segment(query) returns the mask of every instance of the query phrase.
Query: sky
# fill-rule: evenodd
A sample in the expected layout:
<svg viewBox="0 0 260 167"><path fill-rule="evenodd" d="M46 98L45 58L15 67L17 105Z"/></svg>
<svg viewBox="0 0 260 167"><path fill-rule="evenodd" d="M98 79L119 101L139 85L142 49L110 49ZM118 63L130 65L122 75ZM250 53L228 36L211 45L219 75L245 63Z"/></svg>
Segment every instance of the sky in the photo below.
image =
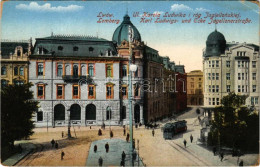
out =
<svg viewBox="0 0 260 167"><path fill-rule="evenodd" d="M149 46L159 51L160 56L169 56L171 61L185 65L186 72L194 70L202 70L202 52L206 45L207 36L216 29L224 35L228 43L233 41L259 44L259 9L257 5L249 2L229 1L224 1L220 2L216 1L148 1L57 1L7 1L2 5L1 24L1 38L12 40L24 40L32 38L35 43L35 38L50 36L52 32L55 34L61 34L84 35L97 36L108 40L112 40L113 33L123 20L123 17L127 12L130 17L132 22L141 34L142 40ZM209 24L212 19L206 18L207 14L233 14L232 17L225 17L223 18L235 20L239 19L249 21L245 24L241 23L229 23ZM100 11L104 14L108 14L112 17L102 17L102 19L120 20L119 24L113 23L98 23ZM173 24L167 23L157 23L153 22L157 19L158 14L160 14L159 19L175 19L179 21ZM145 23L141 22L142 16L144 12L154 15L156 17L143 17L145 19L152 19L152 21ZM173 14L178 14L186 17L163 17L166 13ZM194 23L195 16L201 15L199 19L205 20L205 23ZM191 19L190 23L181 23L185 19ZM134 12L139 12L139 17L134 17ZM218 20L222 19L223 17L213 17ZM236 18L234 14L239 14Z"/></svg>

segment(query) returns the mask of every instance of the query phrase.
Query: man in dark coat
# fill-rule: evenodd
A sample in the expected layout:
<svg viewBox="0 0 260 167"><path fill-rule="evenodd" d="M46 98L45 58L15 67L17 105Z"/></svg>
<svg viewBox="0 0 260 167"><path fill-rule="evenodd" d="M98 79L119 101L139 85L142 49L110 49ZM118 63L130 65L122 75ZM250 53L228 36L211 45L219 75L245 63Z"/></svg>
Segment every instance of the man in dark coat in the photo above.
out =
<svg viewBox="0 0 260 167"><path fill-rule="evenodd" d="M109 144L107 142L105 145L106 152L109 152Z"/></svg>
<svg viewBox="0 0 260 167"><path fill-rule="evenodd" d="M102 132L100 128L98 131L98 135L101 136L102 134Z"/></svg>
<svg viewBox="0 0 260 167"><path fill-rule="evenodd" d="M193 140L193 137L191 133L190 138L191 144Z"/></svg>
<svg viewBox="0 0 260 167"><path fill-rule="evenodd" d="M62 150L61 155L61 160L63 160L63 158L65 155L65 154Z"/></svg>
<svg viewBox="0 0 260 167"><path fill-rule="evenodd" d="M125 161L125 159L126 155L124 151L122 153L122 160Z"/></svg>
<svg viewBox="0 0 260 167"><path fill-rule="evenodd" d="M126 141L129 142L129 133L127 133Z"/></svg>
<svg viewBox="0 0 260 167"><path fill-rule="evenodd" d="M113 138L113 133L111 129L110 134L110 138Z"/></svg>
<svg viewBox="0 0 260 167"><path fill-rule="evenodd" d="M51 140L52 148L53 148L55 143L54 139Z"/></svg>
<svg viewBox="0 0 260 167"><path fill-rule="evenodd" d="M186 147L187 142L185 138L183 142L186 149Z"/></svg>
<svg viewBox="0 0 260 167"><path fill-rule="evenodd" d="M224 157L224 153L222 151L220 154L220 160L223 161Z"/></svg>
<svg viewBox="0 0 260 167"><path fill-rule="evenodd" d="M243 160L241 160L239 164L239 166L243 166Z"/></svg>
<svg viewBox="0 0 260 167"><path fill-rule="evenodd" d="M56 140L55 147L57 150L58 148L58 144Z"/></svg>
<svg viewBox="0 0 260 167"><path fill-rule="evenodd" d="M154 136L155 132L153 128L152 132L153 138Z"/></svg>
<svg viewBox="0 0 260 167"><path fill-rule="evenodd" d="M102 157L101 156L98 161L100 167L101 165L102 167L103 161Z"/></svg>
<svg viewBox="0 0 260 167"><path fill-rule="evenodd" d="M214 145L213 150L214 157L216 154L216 147Z"/></svg>
<svg viewBox="0 0 260 167"><path fill-rule="evenodd" d="M97 150L97 145L95 145L94 147L94 151L96 154Z"/></svg>
<svg viewBox="0 0 260 167"><path fill-rule="evenodd" d="M126 135L126 131L124 127L123 131L124 137Z"/></svg>

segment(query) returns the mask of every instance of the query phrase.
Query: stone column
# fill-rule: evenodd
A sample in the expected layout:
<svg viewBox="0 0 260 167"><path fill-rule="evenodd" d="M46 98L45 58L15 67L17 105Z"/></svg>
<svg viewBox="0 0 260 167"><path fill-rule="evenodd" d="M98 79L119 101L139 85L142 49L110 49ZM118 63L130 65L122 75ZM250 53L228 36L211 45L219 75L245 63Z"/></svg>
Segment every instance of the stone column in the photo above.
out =
<svg viewBox="0 0 260 167"><path fill-rule="evenodd" d="M81 126L85 126L86 124L86 120L85 122L86 118L85 120L86 116L85 105L80 105L81 109Z"/></svg>
<svg viewBox="0 0 260 167"><path fill-rule="evenodd" d="M143 111L143 105L140 105L140 121L143 125L144 124Z"/></svg>

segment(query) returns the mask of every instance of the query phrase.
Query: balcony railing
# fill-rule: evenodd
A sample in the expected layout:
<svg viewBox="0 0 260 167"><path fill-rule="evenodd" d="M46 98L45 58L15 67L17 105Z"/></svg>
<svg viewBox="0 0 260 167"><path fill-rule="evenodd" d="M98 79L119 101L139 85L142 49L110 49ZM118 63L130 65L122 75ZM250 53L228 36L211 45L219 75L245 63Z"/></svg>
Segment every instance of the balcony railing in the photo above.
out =
<svg viewBox="0 0 260 167"><path fill-rule="evenodd" d="M86 80L87 78L87 76L72 75L63 75L62 78L65 82L78 82L80 80Z"/></svg>

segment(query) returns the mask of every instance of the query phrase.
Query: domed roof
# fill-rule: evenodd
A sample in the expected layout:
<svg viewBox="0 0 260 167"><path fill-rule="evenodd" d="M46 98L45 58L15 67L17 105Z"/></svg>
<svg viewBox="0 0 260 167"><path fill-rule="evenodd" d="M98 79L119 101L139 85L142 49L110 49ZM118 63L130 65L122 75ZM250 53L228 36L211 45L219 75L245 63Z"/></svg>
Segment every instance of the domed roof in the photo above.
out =
<svg viewBox="0 0 260 167"><path fill-rule="evenodd" d="M120 26L117 27L113 35L113 36L112 40L116 42L119 46L123 40L129 41L128 28L130 25L133 30L134 34L134 35L133 39L141 42L141 36L139 32L135 26L134 26L130 20L130 17L126 14L124 17L124 19Z"/></svg>
<svg viewBox="0 0 260 167"><path fill-rule="evenodd" d="M206 44L206 52L204 56L208 57L213 56L219 56L225 52L226 45L226 41L224 35L216 30L214 32L210 33L207 39Z"/></svg>
<svg viewBox="0 0 260 167"><path fill-rule="evenodd" d="M226 41L224 35L216 30L214 32L210 33L207 39L207 41Z"/></svg>

